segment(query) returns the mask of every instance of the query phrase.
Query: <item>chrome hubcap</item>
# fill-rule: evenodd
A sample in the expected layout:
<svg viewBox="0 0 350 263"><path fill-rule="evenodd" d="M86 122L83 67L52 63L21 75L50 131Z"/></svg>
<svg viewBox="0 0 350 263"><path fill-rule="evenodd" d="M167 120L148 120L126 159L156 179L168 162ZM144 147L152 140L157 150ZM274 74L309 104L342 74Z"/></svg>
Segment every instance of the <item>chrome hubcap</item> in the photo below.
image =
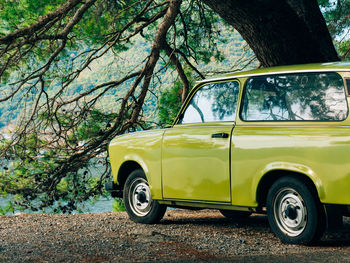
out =
<svg viewBox="0 0 350 263"><path fill-rule="evenodd" d="M307 209L303 199L298 192L291 188L282 188L276 195L273 206L275 221L277 222L279 229L287 235L292 237L297 236L303 232L306 226L307 222Z"/></svg>
<svg viewBox="0 0 350 263"><path fill-rule="evenodd" d="M136 178L131 184L130 188L129 189L129 201L130 207L134 213L138 216L144 216L148 214L151 209L153 200L152 200L148 184L146 180L142 178Z"/></svg>

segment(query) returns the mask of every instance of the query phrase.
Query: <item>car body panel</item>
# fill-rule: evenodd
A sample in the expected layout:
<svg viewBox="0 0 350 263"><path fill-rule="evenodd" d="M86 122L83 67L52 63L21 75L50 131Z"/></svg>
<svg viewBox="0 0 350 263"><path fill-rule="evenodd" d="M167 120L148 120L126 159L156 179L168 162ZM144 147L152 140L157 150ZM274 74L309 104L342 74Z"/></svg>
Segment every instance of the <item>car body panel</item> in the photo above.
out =
<svg viewBox="0 0 350 263"><path fill-rule="evenodd" d="M277 126L261 126L257 125L238 125L234 128L231 151L232 197L233 205L256 206L256 196L258 184L263 176L267 173L274 170L280 170L291 171L303 174L309 177L313 182L317 189L320 200L324 203L345 204L350 203L350 163L349 159L350 135L350 127L314 126L283 125Z"/></svg>
<svg viewBox="0 0 350 263"><path fill-rule="evenodd" d="M149 183L151 194L154 199L162 199L161 178L161 149L162 137L165 130L151 130L149 131L137 132L119 136L113 139L109 145L109 153L111 166L114 177L114 183L118 185L118 178L119 170L123 163L129 161L133 161L139 164L144 171Z"/></svg>
<svg viewBox="0 0 350 263"><path fill-rule="evenodd" d="M184 126L180 125L171 129L166 130L163 138L162 155L162 171L163 193L164 198L169 199L202 200L207 201L231 202L230 185L230 172L229 168L230 150L230 141L233 124L227 124L223 123L222 125L190 125ZM212 138L212 134L220 134L222 133L227 134L227 138Z"/></svg>

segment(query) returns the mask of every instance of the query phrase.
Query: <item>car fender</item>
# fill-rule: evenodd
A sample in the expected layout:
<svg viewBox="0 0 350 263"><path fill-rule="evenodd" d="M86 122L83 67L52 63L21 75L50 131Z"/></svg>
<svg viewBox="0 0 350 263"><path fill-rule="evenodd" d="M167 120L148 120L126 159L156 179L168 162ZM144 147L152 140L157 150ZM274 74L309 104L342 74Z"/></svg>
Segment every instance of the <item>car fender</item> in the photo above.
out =
<svg viewBox="0 0 350 263"><path fill-rule="evenodd" d="M261 182L264 178L264 177L272 172L276 171L280 171L291 172L297 174L303 175L309 178L313 183L317 191L320 201L325 197L325 192L324 187L322 181L313 170L309 167L305 165L297 163L283 162L274 162L268 164L254 177L252 187L252 193L257 193Z"/></svg>

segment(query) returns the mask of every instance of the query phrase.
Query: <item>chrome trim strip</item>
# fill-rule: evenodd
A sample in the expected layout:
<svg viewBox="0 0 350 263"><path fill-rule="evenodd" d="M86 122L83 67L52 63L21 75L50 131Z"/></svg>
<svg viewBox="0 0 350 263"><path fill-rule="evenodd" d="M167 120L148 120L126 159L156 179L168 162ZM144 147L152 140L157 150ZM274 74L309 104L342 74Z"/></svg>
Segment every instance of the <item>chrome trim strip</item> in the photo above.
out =
<svg viewBox="0 0 350 263"><path fill-rule="evenodd" d="M217 209L228 209L242 211L258 211L258 206L244 206L234 205L230 202L213 201L203 200L193 200L166 198L162 200L157 199L157 201L162 204L166 204L170 206L194 207L210 208Z"/></svg>
<svg viewBox="0 0 350 263"><path fill-rule="evenodd" d="M222 124L212 124L214 125L206 124L200 125L192 124L180 125L182 124L175 125L170 129L179 128L187 128L204 127L233 127L237 126L235 124L231 122L232 123Z"/></svg>
<svg viewBox="0 0 350 263"><path fill-rule="evenodd" d="M185 128L206 127L339 127L350 128L350 125L330 124L302 124L302 121L296 121L295 124L284 124L281 122L276 121L275 124L236 124L232 123L222 124L217 124L209 125L211 124L197 125L193 124L181 125L175 125L168 130L170 130L176 128Z"/></svg>
<svg viewBox="0 0 350 263"><path fill-rule="evenodd" d="M338 125L326 124L322 124L324 125L318 124L280 124L273 125L265 124L246 124L248 125L242 124L236 124L235 127L337 127L350 128L350 125L342 125L336 124Z"/></svg>

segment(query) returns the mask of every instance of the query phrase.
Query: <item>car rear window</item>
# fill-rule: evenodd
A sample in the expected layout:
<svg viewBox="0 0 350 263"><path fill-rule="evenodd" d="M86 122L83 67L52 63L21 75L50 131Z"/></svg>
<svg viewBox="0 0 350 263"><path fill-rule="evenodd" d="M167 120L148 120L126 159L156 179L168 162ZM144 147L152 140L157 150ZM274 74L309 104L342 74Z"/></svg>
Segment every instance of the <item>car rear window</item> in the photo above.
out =
<svg viewBox="0 0 350 263"><path fill-rule="evenodd" d="M344 84L343 80L339 74L332 72L328 73L311 73L285 74L262 76L253 77L248 80L244 90L243 101L240 115L242 120L249 121L341 121L347 118L348 109Z"/></svg>

